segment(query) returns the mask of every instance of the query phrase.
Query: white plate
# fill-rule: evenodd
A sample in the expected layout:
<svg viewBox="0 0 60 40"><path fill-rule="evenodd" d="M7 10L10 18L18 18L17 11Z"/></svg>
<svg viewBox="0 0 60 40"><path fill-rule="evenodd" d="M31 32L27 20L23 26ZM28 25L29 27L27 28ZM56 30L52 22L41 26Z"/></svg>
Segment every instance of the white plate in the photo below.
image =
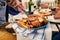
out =
<svg viewBox="0 0 60 40"><path fill-rule="evenodd" d="M50 16L48 16L48 20L51 22L58 23L60 23L60 19L54 19L54 15Z"/></svg>

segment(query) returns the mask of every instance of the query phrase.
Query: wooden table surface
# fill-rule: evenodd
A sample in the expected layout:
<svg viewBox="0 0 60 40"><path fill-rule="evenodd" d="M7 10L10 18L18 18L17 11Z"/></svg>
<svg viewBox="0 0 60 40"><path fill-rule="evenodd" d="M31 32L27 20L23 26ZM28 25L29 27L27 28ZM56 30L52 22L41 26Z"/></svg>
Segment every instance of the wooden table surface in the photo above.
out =
<svg viewBox="0 0 60 40"><path fill-rule="evenodd" d="M0 26L0 40L16 40L16 35L14 35L6 30L5 27L5 26L9 24L10 23L6 23Z"/></svg>

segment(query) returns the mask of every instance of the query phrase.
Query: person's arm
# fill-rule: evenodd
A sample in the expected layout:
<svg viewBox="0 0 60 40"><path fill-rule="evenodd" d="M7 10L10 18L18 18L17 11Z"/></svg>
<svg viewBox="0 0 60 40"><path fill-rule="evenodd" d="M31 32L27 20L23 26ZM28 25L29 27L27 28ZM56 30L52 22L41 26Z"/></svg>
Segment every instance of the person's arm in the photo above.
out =
<svg viewBox="0 0 60 40"><path fill-rule="evenodd" d="M16 10L21 11L19 12L24 11L25 11L23 6L22 3L17 0L9 0L11 1L7 1L7 4Z"/></svg>
<svg viewBox="0 0 60 40"><path fill-rule="evenodd" d="M17 10L16 5L17 7L15 0L6 0L7 5L8 5L13 8Z"/></svg>
<svg viewBox="0 0 60 40"><path fill-rule="evenodd" d="M22 11L25 12L25 10L22 4L19 4L18 7L18 11Z"/></svg>

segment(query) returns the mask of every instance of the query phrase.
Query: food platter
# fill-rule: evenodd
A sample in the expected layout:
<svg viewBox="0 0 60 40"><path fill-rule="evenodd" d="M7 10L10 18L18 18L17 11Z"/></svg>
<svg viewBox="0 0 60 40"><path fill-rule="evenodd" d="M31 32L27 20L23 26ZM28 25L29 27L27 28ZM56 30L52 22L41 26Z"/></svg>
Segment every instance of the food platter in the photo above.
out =
<svg viewBox="0 0 60 40"><path fill-rule="evenodd" d="M17 24L21 27L29 29L33 28L37 29L35 28L39 28L43 26L45 27L44 24L45 26L48 22L46 19L46 18L35 15L30 15L28 18L24 18L17 21Z"/></svg>
<svg viewBox="0 0 60 40"><path fill-rule="evenodd" d="M22 24L22 22L17 23L19 22L16 23L20 26L19 27L25 28L24 29L26 28L26 29L38 30L41 29L48 27L48 23L45 24L37 28L27 28L29 26L27 25Z"/></svg>

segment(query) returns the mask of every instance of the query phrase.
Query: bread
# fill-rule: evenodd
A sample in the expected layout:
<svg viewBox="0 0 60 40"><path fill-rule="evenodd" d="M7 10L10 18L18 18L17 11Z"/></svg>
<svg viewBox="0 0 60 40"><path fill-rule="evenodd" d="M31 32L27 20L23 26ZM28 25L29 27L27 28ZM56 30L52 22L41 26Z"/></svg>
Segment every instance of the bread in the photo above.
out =
<svg viewBox="0 0 60 40"><path fill-rule="evenodd" d="M27 28L28 28L26 24L25 26L25 23L21 21L17 21L17 23L20 27Z"/></svg>

